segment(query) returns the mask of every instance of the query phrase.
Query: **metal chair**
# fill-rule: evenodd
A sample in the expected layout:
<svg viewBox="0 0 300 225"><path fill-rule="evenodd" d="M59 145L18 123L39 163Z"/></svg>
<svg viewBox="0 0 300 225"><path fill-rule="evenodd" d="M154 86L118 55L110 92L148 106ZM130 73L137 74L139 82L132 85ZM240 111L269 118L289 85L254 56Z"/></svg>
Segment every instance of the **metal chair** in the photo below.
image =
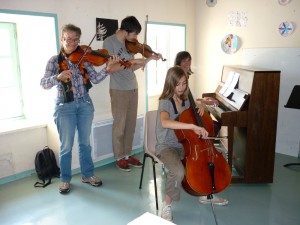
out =
<svg viewBox="0 0 300 225"><path fill-rule="evenodd" d="M144 140L144 153L142 170L141 174L140 183L139 189L143 188L142 187L143 176L144 172L145 162L146 158L150 158L152 162L153 171L154 183L155 192L156 206L157 211L158 209L158 205L157 188L156 177L156 173L155 164L160 163L164 170L163 163L156 157L155 153L156 137L155 127L156 129L156 124L157 110L152 110L154 111L150 111L146 112L145 119Z"/></svg>

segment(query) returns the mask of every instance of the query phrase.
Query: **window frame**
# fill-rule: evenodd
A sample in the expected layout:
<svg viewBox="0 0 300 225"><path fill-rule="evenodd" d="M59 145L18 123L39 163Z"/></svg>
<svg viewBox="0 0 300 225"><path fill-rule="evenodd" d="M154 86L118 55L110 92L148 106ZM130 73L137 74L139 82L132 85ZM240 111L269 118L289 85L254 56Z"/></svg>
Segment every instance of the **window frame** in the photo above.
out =
<svg viewBox="0 0 300 225"><path fill-rule="evenodd" d="M162 91L163 86L167 70L174 65L174 61L177 53L186 49L186 25L184 24L167 23L155 22L146 22L145 26L147 31L146 39L146 43L151 47L153 51L161 53L164 58L166 58L166 61L158 60L160 61L151 61L147 64L146 69L146 111L156 108L151 100L152 97L156 99ZM157 79L158 86L155 87L154 93L150 93L149 88L153 88L154 84L148 79L153 78L154 71L155 73L155 79ZM182 35L180 39L178 33L174 34L175 31L180 31L181 29ZM181 46L178 42L178 39L182 41ZM153 26L153 28L150 27Z"/></svg>
<svg viewBox="0 0 300 225"><path fill-rule="evenodd" d="M52 115L52 106L48 101L54 97L52 91L45 92L40 86L40 81L45 71L46 62L52 56L59 52L59 36L57 14L23 11L0 9L0 22L15 22L17 25L17 37L16 35L20 63L18 68L20 72L19 82L21 86L21 90L23 111L23 115L16 118L13 117L8 119L0 120L1 124L6 124L6 122L14 120L19 121L25 120L38 121L42 124L49 120L49 115ZM28 22L24 20L28 18Z"/></svg>
<svg viewBox="0 0 300 225"><path fill-rule="evenodd" d="M8 69L1 71L3 77L1 77L0 90L1 96L1 105L3 105L2 109L0 113L0 120L14 119L17 118L24 118L23 102L22 93L22 88L20 75L18 51L17 34L16 23L10 22L0 22L0 28L3 32L1 36L2 36L2 42L0 44L2 50L0 53L0 64L2 68L6 67ZM8 35L5 37L5 33Z"/></svg>

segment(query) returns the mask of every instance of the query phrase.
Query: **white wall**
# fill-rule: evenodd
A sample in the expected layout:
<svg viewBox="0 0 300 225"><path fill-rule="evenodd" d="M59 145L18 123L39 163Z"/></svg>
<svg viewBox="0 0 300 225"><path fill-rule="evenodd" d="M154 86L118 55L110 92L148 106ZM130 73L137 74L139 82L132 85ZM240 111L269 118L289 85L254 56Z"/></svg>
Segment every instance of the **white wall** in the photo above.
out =
<svg viewBox="0 0 300 225"><path fill-rule="evenodd" d="M45 126L34 126L33 128L27 129L22 129L15 132L9 132L0 135L0 143L1 148L0 161L0 178L16 175L33 168L35 155L34 151L44 147L47 143L47 130ZM14 177L11 178L14 179Z"/></svg>

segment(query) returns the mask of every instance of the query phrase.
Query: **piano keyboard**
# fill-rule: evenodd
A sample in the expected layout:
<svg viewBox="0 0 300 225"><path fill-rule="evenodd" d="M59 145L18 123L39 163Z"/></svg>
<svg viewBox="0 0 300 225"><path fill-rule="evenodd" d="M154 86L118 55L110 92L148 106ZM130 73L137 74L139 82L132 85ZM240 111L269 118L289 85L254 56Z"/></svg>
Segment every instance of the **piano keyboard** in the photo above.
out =
<svg viewBox="0 0 300 225"><path fill-rule="evenodd" d="M212 113L217 115L217 116L221 117L221 114L224 112L229 111L227 110L222 107L217 106L217 107L207 105L207 109Z"/></svg>

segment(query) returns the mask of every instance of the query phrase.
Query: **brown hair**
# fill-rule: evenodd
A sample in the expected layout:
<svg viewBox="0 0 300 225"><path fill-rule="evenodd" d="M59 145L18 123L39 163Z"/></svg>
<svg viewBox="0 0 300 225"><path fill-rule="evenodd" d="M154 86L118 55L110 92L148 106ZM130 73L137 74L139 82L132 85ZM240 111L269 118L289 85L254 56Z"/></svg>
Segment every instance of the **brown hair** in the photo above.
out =
<svg viewBox="0 0 300 225"><path fill-rule="evenodd" d="M137 17L132 16L128 16L121 21L121 25L120 30L124 30L128 32L129 33L136 32L134 33L138 34L140 33L142 28L141 27L140 23L139 22L136 18Z"/></svg>
<svg viewBox="0 0 300 225"><path fill-rule="evenodd" d="M77 35L78 36L80 37L82 33L80 28L72 24L68 24L64 25L61 29L61 38L63 38L63 35L68 32L75 32Z"/></svg>
<svg viewBox="0 0 300 225"><path fill-rule="evenodd" d="M192 58L189 52L185 51L180 51L182 52L178 52L175 59L174 64L174 66L180 66L181 62L186 59L191 60L192 60ZM190 69L189 68L188 75L190 75L194 72Z"/></svg>
<svg viewBox="0 0 300 225"><path fill-rule="evenodd" d="M185 76L186 77L187 87L183 95L181 96L180 96L182 100L186 100L187 99L188 91L189 91L188 84L188 79L187 75L183 69L179 66L173 66L175 67L171 67L168 71L165 80L163 91L159 98L159 100L164 99L168 99L172 98L175 92L175 89L177 85L181 78Z"/></svg>

